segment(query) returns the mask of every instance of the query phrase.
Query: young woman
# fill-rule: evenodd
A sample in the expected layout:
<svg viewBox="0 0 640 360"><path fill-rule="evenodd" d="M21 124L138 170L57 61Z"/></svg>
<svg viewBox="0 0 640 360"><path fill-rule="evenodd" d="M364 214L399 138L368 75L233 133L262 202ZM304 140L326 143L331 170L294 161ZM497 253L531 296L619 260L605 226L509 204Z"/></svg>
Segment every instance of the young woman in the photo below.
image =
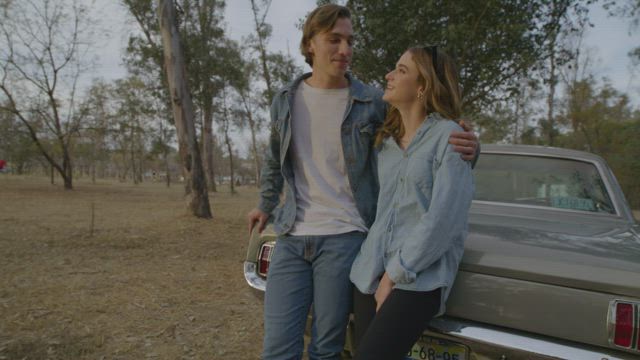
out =
<svg viewBox="0 0 640 360"><path fill-rule="evenodd" d="M356 344L356 359L369 360L402 360L433 317L442 314L463 253L463 246L467 228L467 215L474 189L471 165L459 156L448 143L449 133L462 130L453 120L460 116L461 98L456 69L450 57L434 46L408 49L398 61L394 70L386 75L387 86L383 97L392 107L377 135L379 194L376 219L352 266L350 278L354 284L354 305Z"/></svg>

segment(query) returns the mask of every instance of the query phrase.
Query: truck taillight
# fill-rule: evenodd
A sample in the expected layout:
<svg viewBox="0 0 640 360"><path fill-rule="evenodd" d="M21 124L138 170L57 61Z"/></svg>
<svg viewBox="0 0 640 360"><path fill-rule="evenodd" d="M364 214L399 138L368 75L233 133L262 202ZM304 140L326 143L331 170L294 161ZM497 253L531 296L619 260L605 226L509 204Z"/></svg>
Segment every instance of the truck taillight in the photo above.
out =
<svg viewBox="0 0 640 360"><path fill-rule="evenodd" d="M630 348L633 340L634 324L634 309L632 304L626 303L616 303L614 344L626 348Z"/></svg>
<svg viewBox="0 0 640 360"><path fill-rule="evenodd" d="M275 244L270 242L269 243L265 243L261 246L258 257L258 274L261 276L266 277L273 252Z"/></svg>

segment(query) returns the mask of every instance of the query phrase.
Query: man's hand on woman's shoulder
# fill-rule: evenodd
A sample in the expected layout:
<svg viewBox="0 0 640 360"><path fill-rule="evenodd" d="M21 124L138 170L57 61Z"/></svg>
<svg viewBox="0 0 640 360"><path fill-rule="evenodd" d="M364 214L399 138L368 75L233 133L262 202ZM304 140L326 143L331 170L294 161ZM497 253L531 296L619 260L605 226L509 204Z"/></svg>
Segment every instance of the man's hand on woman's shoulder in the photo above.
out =
<svg viewBox="0 0 640 360"><path fill-rule="evenodd" d="M472 132L473 128L463 120L459 120L459 125L465 130L460 132L453 132L450 134L449 141L450 144L454 145L454 151L461 153L461 158L467 161L471 161L475 159L479 147L479 143L477 138L473 131Z"/></svg>

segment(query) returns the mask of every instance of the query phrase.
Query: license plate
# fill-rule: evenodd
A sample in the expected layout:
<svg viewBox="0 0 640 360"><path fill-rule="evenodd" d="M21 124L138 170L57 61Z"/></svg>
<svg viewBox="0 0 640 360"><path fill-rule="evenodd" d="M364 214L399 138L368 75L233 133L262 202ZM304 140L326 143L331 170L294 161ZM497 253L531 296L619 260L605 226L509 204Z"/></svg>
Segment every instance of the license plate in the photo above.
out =
<svg viewBox="0 0 640 360"><path fill-rule="evenodd" d="M406 359L427 360L467 360L467 346L462 345L447 341L426 336L422 336L421 339L416 342L408 354Z"/></svg>

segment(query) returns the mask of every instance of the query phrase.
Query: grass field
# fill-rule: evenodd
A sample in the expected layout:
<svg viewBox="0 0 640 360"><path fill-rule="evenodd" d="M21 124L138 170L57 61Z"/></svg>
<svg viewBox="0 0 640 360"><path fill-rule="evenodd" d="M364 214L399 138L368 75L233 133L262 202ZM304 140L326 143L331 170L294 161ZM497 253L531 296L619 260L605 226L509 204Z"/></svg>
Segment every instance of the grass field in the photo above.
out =
<svg viewBox="0 0 640 360"><path fill-rule="evenodd" d="M242 265L246 249L245 215L256 202L256 189L240 187L238 195L233 196L223 190L211 196L214 220L200 220L187 215L180 184L167 189L162 183L137 185L103 182L93 185L79 181L73 191L64 191L60 185L52 186L43 178L0 176L0 343L0 359L256 359L260 351L262 334L262 304L244 283ZM91 236L92 206L94 210L94 228Z"/></svg>

